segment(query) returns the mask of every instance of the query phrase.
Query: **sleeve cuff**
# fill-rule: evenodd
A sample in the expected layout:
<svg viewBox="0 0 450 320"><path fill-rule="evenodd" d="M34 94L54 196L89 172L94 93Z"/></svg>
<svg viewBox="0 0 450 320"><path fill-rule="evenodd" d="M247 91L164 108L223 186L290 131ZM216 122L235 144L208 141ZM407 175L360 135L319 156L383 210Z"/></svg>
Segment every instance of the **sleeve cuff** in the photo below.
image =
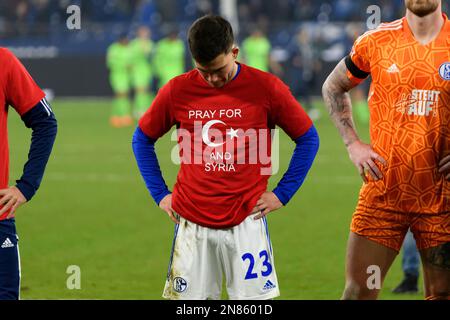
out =
<svg viewBox="0 0 450 320"><path fill-rule="evenodd" d="M273 192L284 206L289 202L290 198L286 195L281 192L278 188L277 186L272 192Z"/></svg>
<svg viewBox="0 0 450 320"><path fill-rule="evenodd" d="M24 196L27 200L29 202L36 192L36 190L34 187L22 180L17 180L16 182L16 186L19 190Z"/></svg>
<svg viewBox="0 0 450 320"><path fill-rule="evenodd" d="M159 207L159 205L162 199L168 195L172 193L168 190L166 191L165 191L160 195L157 197L155 197L155 201Z"/></svg>

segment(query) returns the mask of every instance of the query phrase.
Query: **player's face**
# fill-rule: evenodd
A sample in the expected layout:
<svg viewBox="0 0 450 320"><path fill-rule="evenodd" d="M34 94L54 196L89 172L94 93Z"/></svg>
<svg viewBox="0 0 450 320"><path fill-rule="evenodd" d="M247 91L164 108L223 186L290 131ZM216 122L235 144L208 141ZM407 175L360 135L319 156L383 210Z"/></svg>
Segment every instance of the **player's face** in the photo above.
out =
<svg viewBox="0 0 450 320"><path fill-rule="evenodd" d="M416 15L420 17L423 17L429 14L434 12L438 8L440 3L441 3L441 0L405 0L406 4L406 8Z"/></svg>
<svg viewBox="0 0 450 320"><path fill-rule="evenodd" d="M235 73L237 67L235 62L238 54L239 48L234 48L227 54L222 54L216 57L213 61L206 65L202 65L196 62L195 63L196 67L202 76L209 85L213 87L218 88L223 87L227 83L232 80Z"/></svg>
<svg viewBox="0 0 450 320"><path fill-rule="evenodd" d="M137 36L142 39L146 39L150 38L151 33L150 32L149 28L145 27L140 27L137 32Z"/></svg>

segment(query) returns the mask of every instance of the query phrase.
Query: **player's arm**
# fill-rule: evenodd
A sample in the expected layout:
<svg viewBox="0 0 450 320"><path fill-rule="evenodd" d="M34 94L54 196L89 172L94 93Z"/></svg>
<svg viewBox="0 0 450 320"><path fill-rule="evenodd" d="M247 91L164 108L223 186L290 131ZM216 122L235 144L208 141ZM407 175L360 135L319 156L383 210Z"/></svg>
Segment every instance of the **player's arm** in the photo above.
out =
<svg viewBox="0 0 450 320"><path fill-rule="evenodd" d="M152 67L155 73L156 77L160 78L162 73L162 69L164 64L162 60L162 56L161 41L163 40L161 40L155 44L155 49L152 61Z"/></svg>
<svg viewBox="0 0 450 320"><path fill-rule="evenodd" d="M439 163L439 169L438 167L439 173L440 173L444 175L446 180L449 181L450 181L450 155L446 155Z"/></svg>
<svg viewBox="0 0 450 320"><path fill-rule="evenodd" d="M296 139L294 141L296 145L287 170L275 188L270 192L265 192L257 202L257 209L261 211L254 219L258 219L288 203L302 185L312 165L319 148L319 137L316 129L314 125L312 125L306 132Z"/></svg>
<svg viewBox="0 0 450 320"><path fill-rule="evenodd" d="M349 92L356 84L352 83L346 74L347 68L343 59L338 64L323 84L322 91L325 104L334 123L338 129L340 134L341 135L346 146L350 145L354 142L360 140L356 132L352 114L352 106Z"/></svg>
<svg viewBox="0 0 450 320"><path fill-rule="evenodd" d="M28 155L28 160L25 164L21 178L17 180L17 184L6 189L0 190L0 207L4 206L0 211L0 215L9 211L8 218L13 217L16 209L21 205L33 197L40 185L48 159L50 155L56 135L57 127L56 120L52 111L48 103L45 99L45 95L35 82L22 64L9 50L2 48L5 59L2 66L3 72L7 73L8 81L3 89L5 94L7 104L13 107L19 114L27 127L32 129L32 134L31 143Z"/></svg>
<svg viewBox="0 0 450 320"><path fill-rule="evenodd" d="M349 154L351 160L357 168L364 182L368 181L365 173L366 171L376 180L381 179L382 175L374 160L378 160L385 165L386 161L374 151L370 145L361 141L356 131L352 115L352 106L349 91L360 82L350 80L348 76L348 72L354 77L363 81L369 74L361 70L355 65L349 55L347 57L341 60L323 84L322 91L323 98L331 118L338 130L343 140Z"/></svg>
<svg viewBox="0 0 450 320"><path fill-rule="evenodd" d="M155 150L155 140L149 137L142 131L140 127L137 127L133 135L132 146L136 161L147 188L155 202L168 214L172 221L178 223L171 206L171 198L172 196L162 175Z"/></svg>
<svg viewBox="0 0 450 320"><path fill-rule="evenodd" d="M269 117L271 122L279 126L292 138L296 145L287 170L275 188L270 192L265 192L257 202L255 210L261 211L254 219L258 219L266 215L270 212L278 209L284 205L286 205L302 185L311 167L317 153L319 146L319 137L315 128L311 120L300 104L293 96L290 90L281 80L274 78L275 79L271 85L271 107Z"/></svg>
<svg viewBox="0 0 450 320"><path fill-rule="evenodd" d="M106 54L106 64L107 68L111 71L114 67L114 64L116 60L115 48L114 44L108 47Z"/></svg>
<svg viewBox="0 0 450 320"><path fill-rule="evenodd" d="M10 210L7 218L14 217L15 212L18 207L32 198L40 186L49 157L51 153L57 132L57 121L48 103L44 98L30 110L25 113L21 117L27 128L31 128L32 132L31 143L28 155L28 161L25 163L22 176L16 181L16 185L0 191L1 198L0 203L3 207L0 211L0 215Z"/></svg>
<svg viewBox="0 0 450 320"><path fill-rule="evenodd" d="M172 110L172 97L171 92L172 82L169 82L159 90L151 106L141 118L133 136L132 146L136 161L147 188L155 202L159 205L160 208L168 214L172 221L178 223L171 205L172 201L172 196L163 178L155 150L155 144L157 140L170 130L175 123L175 119Z"/></svg>

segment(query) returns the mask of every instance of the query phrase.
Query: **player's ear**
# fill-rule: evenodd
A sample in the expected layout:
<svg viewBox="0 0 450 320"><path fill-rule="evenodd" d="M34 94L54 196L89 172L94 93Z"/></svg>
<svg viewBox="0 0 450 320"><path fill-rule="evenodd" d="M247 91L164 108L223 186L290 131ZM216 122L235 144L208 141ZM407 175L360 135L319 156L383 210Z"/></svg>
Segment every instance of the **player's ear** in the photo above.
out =
<svg viewBox="0 0 450 320"><path fill-rule="evenodd" d="M239 47L235 46L234 46L231 51L234 59L237 59L239 52Z"/></svg>

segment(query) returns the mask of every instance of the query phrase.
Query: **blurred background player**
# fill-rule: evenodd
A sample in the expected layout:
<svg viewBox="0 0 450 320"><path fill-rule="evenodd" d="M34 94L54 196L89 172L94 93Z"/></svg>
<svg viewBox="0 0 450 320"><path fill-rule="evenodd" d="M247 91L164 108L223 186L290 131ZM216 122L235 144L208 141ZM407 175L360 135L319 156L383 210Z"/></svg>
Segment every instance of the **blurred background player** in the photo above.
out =
<svg viewBox="0 0 450 320"><path fill-rule="evenodd" d="M172 28L168 36L158 41L156 45L156 51L153 65L158 77L158 88L160 88L166 84L170 80L174 77L179 75L185 72L185 46L183 41L178 37L178 29Z"/></svg>
<svg viewBox="0 0 450 320"><path fill-rule="evenodd" d="M320 119L320 112L313 94L314 90L318 85L318 80L317 75L322 67L320 60L318 58L319 53L315 47L313 42L306 28L299 28L292 39L288 47L289 49L289 62L286 75L293 93L306 109L311 119L316 120Z"/></svg>
<svg viewBox="0 0 450 320"><path fill-rule="evenodd" d="M242 43L242 53L244 62L248 65L263 71L269 72L269 65L271 46L270 42L259 29L254 29L250 36L245 39Z"/></svg>
<svg viewBox="0 0 450 320"><path fill-rule="evenodd" d="M129 45L130 47L132 59L132 84L135 91L133 114L136 119L140 118L150 105L154 97L152 91L152 64L151 60L154 49L154 44L151 38L151 30L145 26L140 26L137 31L136 38L131 41Z"/></svg>
<svg viewBox="0 0 450 320"><path fill-rule="evenodd" d="M131 83L132 61L133 57L129 42L127 35L124 33L119 36L119 39L108 47L107 52L107 64L109 71L109 77L110 83L115 95L110 120L110 124L114 127L118 128L132 125L133 121L131 114L131 104L129 95L129 91Z"/></svg>
<svg viewBox="0 0 450 320"><path fill-rule="evenodd" d="M408 229L413 232L423 264L425 293L426 300L450 299L450 182L450 137L447 129L450 125L450 44L448 40L450 33L450 23L443 13L440 0L405 0L406 14L402 19L380 25L377 29L365 33L356 40L350 54L339 63L323 85L323 96L331 116L344 142L351 160L357 168L364 183L360 191L358 203L352 218L351 229L348 240L346 266L346 281L342 299L376 299L385 277L401 247ZM370 127L371 144L362 143L357 133L353 121L351 100L348 92L367 78L371 74L373 79L369 93ZM368 271L371 266L378 266L379 285L368 287Z"/></svg>
<svg viewBox="0 0 450 320"><path fill-rule="evenodd" d="M8 50L0 47L0 62L1 66L0 75L0 121L0 300L18 300L20 295L20 262L18 244L18 238L14 219L16 211L22 204L31 200L39 187L53 146L57 131L57 123L51 107L45 98L45 94L36 84L28 72L16 57ZM23 172L21 177L14 186L8 187L9 179L9 154L7 125L8 107L12 106L20 116L26 127L32 129L32 136L28 156L28 160L23 168Z"/></svg>
<svg viewBox="0 0 450 320"><path fill-rule="evenodd" d="M418 282L420 270L420 255L417 249L416 243L412 232L408 230L403 244L402 263L403 279L399 285L392 290L392 292L397 294L410 293L418 293Z"/></svg>
<svg viewBox="0 0 450 320"><path fill-rule="evenodd" d="M242 51L243 61L248 65L263 71L268 72L272 72L280 77L282 74L282 68L277 62L272 59L271 54L271 49L272 47L270 41L264 34L261 30L256 27L251 33L242 43Z"/></svg>

